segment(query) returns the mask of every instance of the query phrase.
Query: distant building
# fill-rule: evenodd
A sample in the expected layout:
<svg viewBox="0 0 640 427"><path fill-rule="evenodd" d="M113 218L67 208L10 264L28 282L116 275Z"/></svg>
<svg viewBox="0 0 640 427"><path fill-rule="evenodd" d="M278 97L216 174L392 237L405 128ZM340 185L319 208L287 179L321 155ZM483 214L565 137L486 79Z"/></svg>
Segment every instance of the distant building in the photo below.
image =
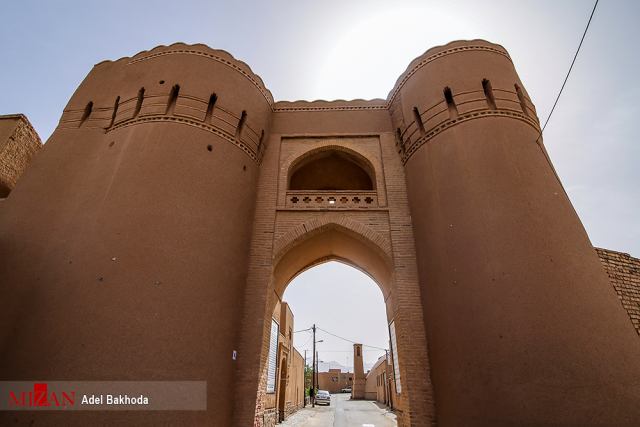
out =
<svg viewBox="0 0 640 427"><path fill-rule="evenodd" d="M289 305L285 302L278 302L273 312L272 319L272 332L267 371L267 382L264 411L266 415L282 421L304 405L304 358L293 346L293 339L294 317Z"/></svg>
<svg viewBox="0 0 640 427"><path fill-rule="evenodd" d="M365 394L365 398L369 400L374 400L393 408L393 403L396 396L396 391L393 382L393 367L390 356L382 355L367 374L366 379Z"/></svg>
<svg viewBox="0 0 640 427"><path fill-rule="evenodd" d="M353 373L349 372L342 372L341 369L329 369L329 372L318 372L318 389L328 391L331 393L339 393L343 389L348 388L352 388L353 382Z"/></svg>

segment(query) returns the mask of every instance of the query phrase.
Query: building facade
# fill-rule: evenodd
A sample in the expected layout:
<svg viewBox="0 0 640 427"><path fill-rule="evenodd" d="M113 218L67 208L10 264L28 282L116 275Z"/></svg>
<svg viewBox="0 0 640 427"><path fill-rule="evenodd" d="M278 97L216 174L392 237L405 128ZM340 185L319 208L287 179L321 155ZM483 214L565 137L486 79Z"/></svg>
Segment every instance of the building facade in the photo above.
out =
<svg viewBox="0 0 640 427"><path fill-rule="evenodd" d="M388 355L382 355L367 374L366 379L365 399L374 400L393 409L393 403L395 399L395 390L393 372L393 365L391 359Z"/></svg>
<svg viewBox="0 0 640 427"><path fill-rule="evenodd" d="M341 369L331 368L326 372L318 372L317 376L318 382L318 390L325 390L333 394L336 393L341 393L343 389L348 389L352 388L353 382L353 373L349 372L342 372Z"/></svg>
<svg viewBox="0 0 640 427"><path fill-rule="evenodd" d="M411 62L384 100L275 102L262 80L249 67L226 52L199 45L174 44L96 65L77 89L62 114L59 125L0 208L0 376L7 379L122 380L195 378L208 381L207 411L54 414L65 425L111 424L123 420L136 425L272 425L279 417L271 405L269 368L273 315L290 280L303 270L327 260L339 260L367 272L383 290L389 328L398 425L543 425L640 425L640 341L627 313L636 298L623 289L616 294L556 174L545 149L535 108L505 48L480 39L433 47ZM0 413L0 423L51 423L51 414L41 413Z"/></svg>
<svg viewBox="0 0 640 427"><path fill-rule="evenodd" d="M272 363L268 365L267 380L272 382L272 387L268 388L263 401L263 420L274 421L272 420L283 421L304 405L304 359L294 347L294 316L287 302L277 302L272 315L272 323L278 326L275 329L276 333L270 338L275 345L271 346L269 350L269 359Z"/></svg>

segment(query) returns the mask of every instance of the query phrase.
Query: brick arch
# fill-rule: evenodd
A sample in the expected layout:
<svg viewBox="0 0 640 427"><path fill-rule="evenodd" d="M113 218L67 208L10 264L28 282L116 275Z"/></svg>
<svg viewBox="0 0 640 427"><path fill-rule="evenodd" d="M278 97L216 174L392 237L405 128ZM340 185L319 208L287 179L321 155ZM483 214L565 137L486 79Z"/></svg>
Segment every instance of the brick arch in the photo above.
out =
<svg viewBox="0 0 640 427"><path fill-rule="evenodd" d="M296 226L276 241L273 254L273 284L276 295L281 298L290 282L298 275L311 268L328 261L338 261L359 270L372 278L381 290L385 302L392 297L393 279L393 264L390 243L384 236L361 223L344 217L332 216L331 217L311 220Z"/></svg>
<svg viewBox="0 0 640 427"><path fill-rule="evenodd" d="M360 222L344 216L334 215L330 216L315 218L300 224L292 229L275 241L273 252L273 263L275 266L285 253L298 244L314 235L331 228L337 228L342 230L363 241L375 249L386 259L391 263L392 257L392 250L390 241L383 235Z"/></svg>
<svg viewBox="0 0 640 427"><path fill-rule="evenodd" d="M326 151L337 151L348 154L360 162L361 164L370 175L374 188L377 192L378 202L379 206L386 206L387 202L387 198L385 190L385 175L382 164L382 160L375 150L368 150L357 143L358 137L336 136L324 140L319 138L317 140L312 138L313 143L296 145L292 153L283 156L279 166L278 181L278 187L281 189L288 189L291 172L302 162L311 157L319 153ZM279 205L284 206L286 197L286 190L279 194Z"/></svg>
<svg viewBox="0 0 640 427"><path fill-rule="evenodd" d="M360 167L368 174L374 187L377 188L376 178L377 174L376 168L372 162L363 154L351 148L335 144L330 144L314 148L310 150L306 151L301 154L293 155L285 161L284 166L286 168L287 188L294 172L297 170L308 161L318 154L331 151L335 151L345 153L354 159L356 163Z"/></svg>

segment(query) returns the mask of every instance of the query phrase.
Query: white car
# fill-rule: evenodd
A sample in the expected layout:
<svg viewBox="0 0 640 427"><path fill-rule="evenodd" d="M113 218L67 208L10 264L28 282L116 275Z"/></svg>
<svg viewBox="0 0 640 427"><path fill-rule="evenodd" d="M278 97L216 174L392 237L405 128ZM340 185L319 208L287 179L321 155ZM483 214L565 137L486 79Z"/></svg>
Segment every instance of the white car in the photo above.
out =
<svg viewBox="0 0 640 427"><path fill-rule="evenodd" d="M331 398L329 392L325 390L319 390L315 398L315 404L319 405L322 404L330 405Z"/></svg>

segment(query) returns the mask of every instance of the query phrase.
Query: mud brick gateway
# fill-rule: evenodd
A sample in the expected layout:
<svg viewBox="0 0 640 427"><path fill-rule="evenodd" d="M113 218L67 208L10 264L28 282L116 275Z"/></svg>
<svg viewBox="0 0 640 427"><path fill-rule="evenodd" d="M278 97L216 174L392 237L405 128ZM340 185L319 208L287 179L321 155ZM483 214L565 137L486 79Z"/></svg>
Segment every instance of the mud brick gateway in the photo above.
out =
<svg viewBox="0 0 640 427"><path fill-rule="evenodd" d="M208 380L207 412L145 412L1 413L1 424L72 425L106 424L251 426L273 423L263 407L271 312L290 280L303 269L334 258L367 272L383 291L389 323L395 327L401 388L396 404L400 425L640 425L640 341L555 173L540 139L536 112L505 48L480 39L435 47L413 61L384 100L275 102L260 78L228 53L199 45L176 44L97 64L72 96L53 135L0 209L0 374L3 380Z"/></svg>

